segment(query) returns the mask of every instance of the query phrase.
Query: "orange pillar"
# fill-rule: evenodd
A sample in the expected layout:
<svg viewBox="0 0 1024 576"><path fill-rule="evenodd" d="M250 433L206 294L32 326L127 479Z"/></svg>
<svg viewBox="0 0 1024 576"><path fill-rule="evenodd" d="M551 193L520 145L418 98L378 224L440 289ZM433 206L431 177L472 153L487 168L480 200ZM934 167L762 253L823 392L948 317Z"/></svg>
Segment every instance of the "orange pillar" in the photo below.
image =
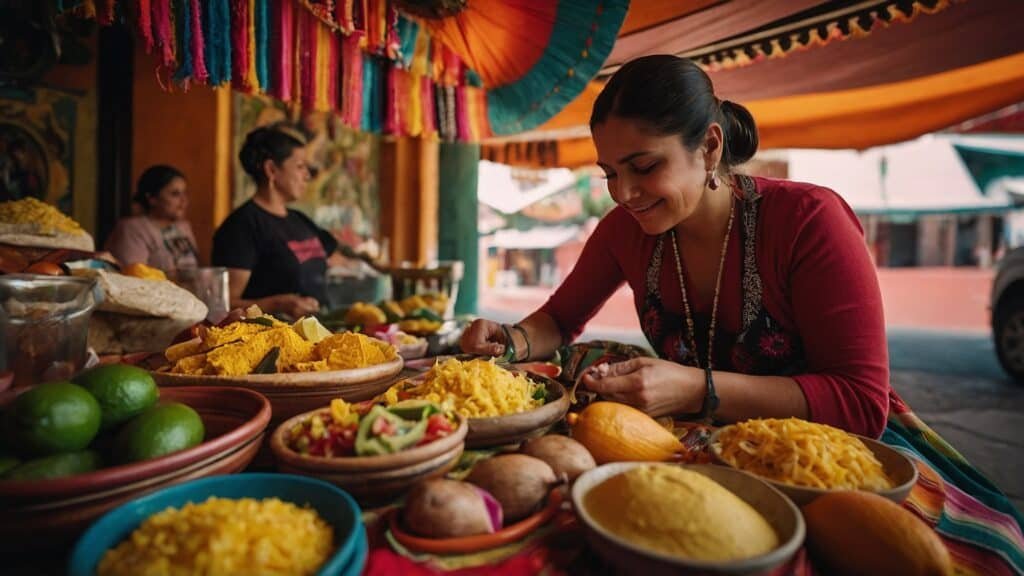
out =
<svg viewBox="0 0 1024 576"><path fill-rule="evenodd" d="M132 173L134 182L148 166L155 164L169 164L181 170L188 180L190 199L189 218L195 234L202 262L209 263L214 231L230 212L231 184L231 114L232 92L226 87L212 89L205 86L194 86L187 91L176 85L171 93L160 86L154 74L155 60L141 49L136 50L133 93L133 126Z"/></svg>
<svg viewBox="0 0 1024 576"><path fill-rule="evenodd" d="M381 143L379 171L380 176L381 236L388 239L390 248L389 257L395 266L406 260L416 265L424 265L437 259L438 217L438 162L439 146L437 141L419 138L385 138Z"/></svg>

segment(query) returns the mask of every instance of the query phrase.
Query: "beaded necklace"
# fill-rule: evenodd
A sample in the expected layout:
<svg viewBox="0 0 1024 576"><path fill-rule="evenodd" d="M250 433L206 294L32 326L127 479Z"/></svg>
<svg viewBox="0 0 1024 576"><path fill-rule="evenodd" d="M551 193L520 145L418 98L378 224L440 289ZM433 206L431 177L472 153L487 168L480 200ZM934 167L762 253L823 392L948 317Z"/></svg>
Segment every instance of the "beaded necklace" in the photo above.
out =
<svg viewBox="0 0 1024 576"><path fill-rule="evenodd" d="M727 250L735 215L735 200L730 197L730 210L727 229L722 245L719 265L717 273L709 328L707 358L706 368L711 369L713 360L713 345L721 283ZM675 258L676 267L685 315L685 320L689 342L697 367L701 367L695 336L695 325L687 294L676 232L674 227L670 232Z"/></svg>

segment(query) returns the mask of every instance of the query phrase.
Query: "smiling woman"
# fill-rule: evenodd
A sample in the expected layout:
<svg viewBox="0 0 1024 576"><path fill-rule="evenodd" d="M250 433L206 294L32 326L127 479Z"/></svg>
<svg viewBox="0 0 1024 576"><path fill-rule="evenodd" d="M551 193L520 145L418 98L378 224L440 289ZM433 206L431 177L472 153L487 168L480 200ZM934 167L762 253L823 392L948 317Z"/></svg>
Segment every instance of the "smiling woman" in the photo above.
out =
<svg viewBox="0 0 1024 576"><path fill-rule="evenodd" d="M835 192L815 185L735 175L732 168L753 157L759 143L755 121L744 106L717 98L706 73L689 60L662 55L639 58L623 66L608 82L594 104L591 119L592 136L612 199L619 205L604 218L588 242L573 272L545 305L510 332L484 320L469 327L462 342L467 352L499 353L511 337L516 351L529 349L543 357L574 337L621 283L629 282L644 333L660 359L635 359L585 374L581 383L604 397L636 406L653 415L688 416L727 422L756 417L800 417L877 438L885 426L890 393L881 299L875 274L856 216Z"/></svg>

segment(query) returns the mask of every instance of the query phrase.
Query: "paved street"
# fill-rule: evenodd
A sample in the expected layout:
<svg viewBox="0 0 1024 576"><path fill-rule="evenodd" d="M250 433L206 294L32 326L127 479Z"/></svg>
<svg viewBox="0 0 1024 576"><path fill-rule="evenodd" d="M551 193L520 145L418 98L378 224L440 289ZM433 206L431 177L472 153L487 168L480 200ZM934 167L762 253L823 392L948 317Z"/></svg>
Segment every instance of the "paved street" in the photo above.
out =
<svg viewBox="0 0 1024 576"><path fill-rule="evenodd" d="M998 365L990 335L976 330L959 332L901 329L891 328L889 332L890 363L892 370L892 385L917 414L1011 497L1019 509L1024 510L1024 385L1010 381ZM640 333L627 329L586 331L580 339L610 339L642 345L647 344ZM512 311L484 310L481 316L501 321L517 321L521 314Z"/></svg>
<svg viewBox="0 0 1024 576"><path fill-rule="evenodd" d="M893 386L918 415L1009 495L1020 510L1024 510L1024 386L1009 380L998 365L991 339L987 334L943 333L892 329L889 336Z"/></svg>

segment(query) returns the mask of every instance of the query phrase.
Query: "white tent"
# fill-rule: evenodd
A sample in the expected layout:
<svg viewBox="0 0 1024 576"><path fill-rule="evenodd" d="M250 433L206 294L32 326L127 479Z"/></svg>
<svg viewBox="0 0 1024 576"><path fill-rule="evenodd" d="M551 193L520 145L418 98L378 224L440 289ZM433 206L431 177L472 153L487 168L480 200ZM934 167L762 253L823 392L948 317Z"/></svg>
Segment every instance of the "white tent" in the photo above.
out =
<svg viewBox="0 0 1024 576"><path fill-rule="evenodd" d="M575 225L566 226L539 226L528 230L506 229L495 231L491 245L495 247L509 249L553 249L577 237L580 232L580 227Z"/></svg>
<svg viewBox="0 0 1024 576"><path fill-rule="evenodd" d="M788 150L789 179L814 183L834 189L859 213L905 213L976 212L1004 210L1014 206L1014 200L1006 187L990 186L985 191L981 190L953 146L983 140L968 136L936 134L899 144L860 151L850 150ZM991 141L984 148L998 150ZM1024 139L1012 144L1024 147Z"/></svg>
<svg viewBox="0 0 1024 576"><path fill-rule="evenodd" d="M528 172L523 169L486 161L480 161L478 171L478 197L479 201L505 214L515 213L527 206L574 185L576 181L574 173L566 168L539 170L529 170L531 177L530 181L535 185L521 185L522 180L514 177L515 172Z"/></svg>

